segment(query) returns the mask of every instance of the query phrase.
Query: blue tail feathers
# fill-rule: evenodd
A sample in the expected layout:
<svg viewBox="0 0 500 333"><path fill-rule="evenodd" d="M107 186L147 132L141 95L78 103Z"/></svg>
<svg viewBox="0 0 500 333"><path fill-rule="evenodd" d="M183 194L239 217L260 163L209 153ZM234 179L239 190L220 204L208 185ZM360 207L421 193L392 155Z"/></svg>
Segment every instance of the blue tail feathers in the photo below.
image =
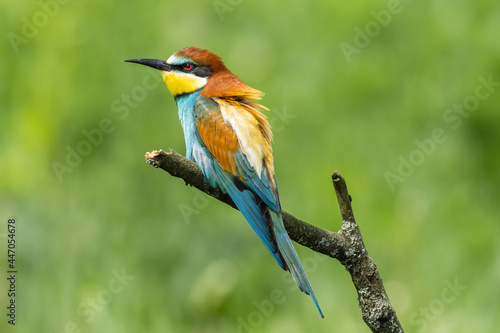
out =
<svg viewBox="0 0 500 333"><path fill-rule="evenodd" d="M287 233L282 221L281 213L270 208L263 202L261 198L252 191L242 182L238 179L229 175L216 164L215 169L217 175L219 186L228 193L237 207L244 216L247 221L283 269L288 269L299 289L305 293L311 296L322 318L324 317L315 296L306 274L298 256Z"/></svg>
<svg viewBox="0 0 500 333"><path fill-rule="evenodd" d="M311 296L322 318L324 318L323 314L320 308L305 271L296 252L283 224L281 214L277 212L270 210L271 217L273 222L273 226L277 244L282 256L283 257L294 280L299 289L305 293Z"/></svg>

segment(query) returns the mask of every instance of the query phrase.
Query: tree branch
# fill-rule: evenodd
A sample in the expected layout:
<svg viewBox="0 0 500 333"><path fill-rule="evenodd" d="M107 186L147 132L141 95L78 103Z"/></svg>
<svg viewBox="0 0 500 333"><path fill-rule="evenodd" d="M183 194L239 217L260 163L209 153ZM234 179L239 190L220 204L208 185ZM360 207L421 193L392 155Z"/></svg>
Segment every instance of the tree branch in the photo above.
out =
<svg viewBox="0 0 500 333"><path fill-rule="evenodd" d="M348 192L346 182L339 172L335 171L332 175L332 179L339 205L343 223L339 232L333 232L316 227L296 218L282 210L283 221L290 238L296 242L313 250L339 260L349 272L357 292L359 305L361 309L363 319L373 333L404 332L397 318L395 310L390 303L377 268L375 264L368 254L364 244L360 230L355 221L351 205L351 198ZM173 176L183 179L186 183L235 208L234 204L229 196L205 183L203 175L196 164L172 150L168 153L161 150L146 153L146 161L155 167L160 168L168 172Z"/></svg>

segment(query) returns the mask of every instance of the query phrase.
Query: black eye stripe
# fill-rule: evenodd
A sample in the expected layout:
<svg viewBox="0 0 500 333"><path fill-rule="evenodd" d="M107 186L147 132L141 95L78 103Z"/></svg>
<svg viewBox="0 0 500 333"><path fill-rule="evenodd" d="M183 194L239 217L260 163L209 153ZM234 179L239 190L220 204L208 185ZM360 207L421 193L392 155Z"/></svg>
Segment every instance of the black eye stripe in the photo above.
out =
<svg viewBox="0 0 500 333"><path fill-rule="evenodd" d="M210 77L212 74L212 68L209 66L195 66L194 69L191 70L191 72L200 77Z"/></svg>
<svg viewBox="0 0 500 333"><path fill-rule="evenodd" d="M184 69L184 64L180 65L171 65L171 67L178 71L184 71L182 72L186 71Z"/></svg>
<svg viewBox="0 0 500 333"><path fill-rule="evenodd" d="M188 70L184 68L185 64L180 64L170 65L173 69L181 72L188 73L192 73L200 77L207 77L211 76L212 72L213 72L211 67L209 66L200 66L193 63L192 62L193 67L189 70Z"/></svg>

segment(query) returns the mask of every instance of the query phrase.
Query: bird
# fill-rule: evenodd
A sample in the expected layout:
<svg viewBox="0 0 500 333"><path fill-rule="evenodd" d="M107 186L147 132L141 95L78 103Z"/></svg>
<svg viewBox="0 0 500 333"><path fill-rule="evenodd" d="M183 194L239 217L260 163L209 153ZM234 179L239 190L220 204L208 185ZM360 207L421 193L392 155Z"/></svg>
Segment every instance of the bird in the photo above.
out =
<svg viewBox="0 0 500 333"><path fill-rule="evenodd" d="M272 152L272 133L267 117L261 112L269 110L257 102L265 95L260 91L248 86L227 68L221 58L208 50L195 47L186 47L176 52L166 60L143 58L124 60L128 62L148 66L159 70L168 89L174 98L185 137L186 157L197 164L204 176L205 182L229 195L246 220L283 270L289 271L299 289L306 294L310 295L322 318L324 317L299 257L283 224L278 188L274 171L274 162Z"/></svg>

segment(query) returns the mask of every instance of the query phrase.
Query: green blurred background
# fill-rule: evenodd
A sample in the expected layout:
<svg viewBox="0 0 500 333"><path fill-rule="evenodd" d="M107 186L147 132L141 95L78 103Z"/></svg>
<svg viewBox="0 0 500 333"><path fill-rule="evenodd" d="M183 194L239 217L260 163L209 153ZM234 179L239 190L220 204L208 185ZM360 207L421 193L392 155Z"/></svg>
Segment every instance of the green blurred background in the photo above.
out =
<svg viewBox="0 0 500 333"><path fill-rule="evenodd" d="M174 51L189 45L206 48L221 56L229 68L247 84L266 93L264 100L275 134L274 157L283 208L303 220L336 232L342 224L330 178L332 171L339 170L346 179L367 249L376 263L403 327L409 332L494 332L500 311L500 246L499 205L500 5L493 1L440 1L280 2L232 0L200 1L11 1L2 0L1 86L0 177L1 327L25 332L370 332L362 320L353 285L343 265L296 245L326 318L321 320L310 298L297 291L237 211L184 185L183 181L145 164L143 156L146 151L172 148L183 154L186 150L175 103L155 70L127 63L123 59L143 57L167 59ZM15 329L6 323L7 218L16 218L17 256L17 317Z"/></svg>

